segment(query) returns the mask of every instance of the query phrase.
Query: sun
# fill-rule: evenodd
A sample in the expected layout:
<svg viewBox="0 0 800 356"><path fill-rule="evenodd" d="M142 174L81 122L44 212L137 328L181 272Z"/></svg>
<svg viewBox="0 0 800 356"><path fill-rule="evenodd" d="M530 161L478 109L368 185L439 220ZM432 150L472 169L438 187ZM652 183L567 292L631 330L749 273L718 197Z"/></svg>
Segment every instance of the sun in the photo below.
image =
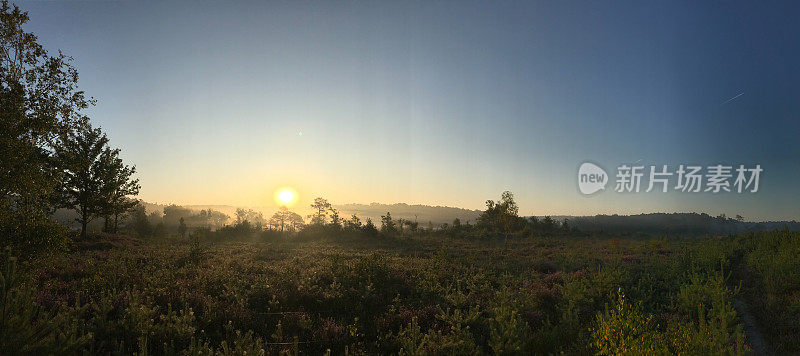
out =
<svg viewBox="0 0 800 356"><path fill-rule="evenodd" d="M278 193L278 198L282 203L287 204L293 201L294 199L294 193L289 190L283 190Z"/></svg>
<svg viewBox="0 0 800 356"><path fill-rule="evenodd" d="M282 206L289 206L293 204L297 199L297 195L293 189L289 188L282 188L277 190L275 194L275 199L278 204Z"/></svg>

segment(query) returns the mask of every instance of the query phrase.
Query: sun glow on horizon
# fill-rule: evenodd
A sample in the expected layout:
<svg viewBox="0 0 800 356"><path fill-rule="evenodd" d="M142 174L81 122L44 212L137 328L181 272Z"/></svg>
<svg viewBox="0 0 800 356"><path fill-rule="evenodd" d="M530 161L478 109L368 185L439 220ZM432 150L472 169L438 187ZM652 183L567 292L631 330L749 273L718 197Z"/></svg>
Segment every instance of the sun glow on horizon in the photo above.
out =
<svg viewBox="0 0 800 356"><path fill-rule="evenodd" d="M278 205L283 206L287 206L287 207L292 205L296 202L297 198L297 193L291 188L286 187L277 190L275 194L275 200Z"/></svg>

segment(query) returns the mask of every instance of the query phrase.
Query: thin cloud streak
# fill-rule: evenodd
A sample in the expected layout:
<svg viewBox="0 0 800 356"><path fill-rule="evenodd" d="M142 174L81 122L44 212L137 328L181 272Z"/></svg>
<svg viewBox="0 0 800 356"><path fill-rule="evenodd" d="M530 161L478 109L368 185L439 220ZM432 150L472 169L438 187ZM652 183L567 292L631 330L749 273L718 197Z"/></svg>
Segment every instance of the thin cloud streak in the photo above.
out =
<svg viewBox="0 0 800 356"><path fill-rule="evenodd" d="M727 100L720 105L725 105L734 100L744 95L744 92L742 92L737 95Z"/></svg>

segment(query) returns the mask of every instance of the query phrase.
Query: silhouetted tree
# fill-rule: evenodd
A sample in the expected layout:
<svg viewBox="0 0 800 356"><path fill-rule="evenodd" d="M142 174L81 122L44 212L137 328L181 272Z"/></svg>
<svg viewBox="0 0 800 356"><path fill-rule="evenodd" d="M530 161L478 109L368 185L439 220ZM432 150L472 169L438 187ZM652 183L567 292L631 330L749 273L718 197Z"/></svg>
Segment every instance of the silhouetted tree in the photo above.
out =
<svg viewBox="0 0 800 356"><path fill-rule="evenodd" d="M119 156L120 149L112 149L110 152L110 157L105 166L105 171L102 177L102 194L104 198L104 205L102 208L108 220L108 216L113 216L113 224L111 224L110 232L117 233L118 230L119 218L134 208L138 202L128 197L138 195L140 187L138 179L133 179L133 175L136 171L135 166L131 167L124 164Z"/></svg>
<svg viewBox="0 0 800 356"><path fill-rule="evenodd" d="M60 52L54 56L49 55L33 34L24 31L23 27L29 20L28 14L14 5L2 0L0 4L0 88L0 244L7 240L15 245L25 245L29 248L44 248L65 243L60 229L50 217L58 204L54 200L61 178L61 172L53 160L53 152L61 137L74 129L77 123L86 120L80 112L94 102L77 88L78 72L71 66L69 58Z"/></svg>
<svg viewBox="0 0 800 356"><path fill-rule="evenodd" d="M288 224L290 216L290 212L286 206L281 206L277 212L273 215L269 221L270 225L274 226L279 229L283 232L285 230L285 226Z"/></svg>
<svg viewBox="0 0 800 356"><path fill-rule="evenodd" d="M360 220L356 214L353 214L349 220L345 221L345 229L351 231L358 231L362 228L362 224Z"/></svg>
<svg viewBox="0 0 800 356"><path fill-rule="evenodd" d="M370 218L368 218L362 229L363 234L367 236L368 237L373 237L377 236L378 232L377 228L376 227Z"/></svg>
<svg viewBox="0 0 800 356"><path fill-rule="evenodd" d="M554 231L556 223L554 219L553 219L549 216L545 216L542 221L542 229L543 229L545 233L550 233Z"/></svg>
<svg viewBox="0 0 800 356"><path fill-rule="evenodd" d="M200 210L200 214L198 214L196 219L200 221L198 223L210 229L213 228L219 228L225 225L230 218L228 215L221 212L209 209Z"/></svg>
<svg viewBox="0 0 800 356"><path fill-rule="evenodd" d="M419 226L417 221L414 221L406 220L406 223L410 232L415 233L413 232L417 232Z"/></svg>
<svg viewBox="0 0 800 356"><path fill-rule="evenodd" d="M187 227L185 223L185 221L183 217L181 217L179 221L179 224L178 231L181 237L181 238L185 238L186 233L187 231Z"/></svg>
<svg viewBox="0 0 800 356"><path fill-rule="evenodd" d="M339 214L338 210L332 207L329 207L328 211L330 212L331 216L331 221L330 226L335 230L340 230L342 226L341 219L339 216Z"/></svg>
<svg viewBox="0 0 800 356"><path fill-rule="evenodd" d="M58 163L63 170L64 176L61 193L60 206L78 211L80 216L76 219L81 225L81 237L85 238L88 223L103 214L108 206L108 190L110 173L117 159L118 151L110 149L107 145L108 139L100 129L93 129L88 123L74 132L68 134L63 140L62 146L56 148L56 155Z"/></svg>
<svg viewBox="0 0 800 356"><path fill-rule="evenodd" d="M381 233L388 235L393 235L397 230L395 224L395 223L392 219L390 212L386 212L388 213L384 216L381 216Z"/></svg>
<svg viewBox="0 0 800 356"><path fill-rule="evenodd" d="M314 199L314 203L310 205L312 209L316 212L307 217L312 220L309 222L314 225L324 225L327 220L327 214L332 208L331 204L324 198L319 197Z"/></svg>
<svg viewBox="0 0 800 356"><path fill-rule="evenodd" d="M404 228L406 220L402 218L397 218L395 224L396 230L401 237L404 236Z"/></svg>
<svg viewBox="0 0 800 356"><path fill-rule="evenodd" d="M140 201L137 201L137 204L134 208L132 214L132 227L139 237L149 236L153 233L152 226L147 216L144 204Z"/></svg>
<svg viewBox="0 0 800 356"><path fill-rule="evenodd" d="M297 231L301 230L304 226L305 224L303 218L298 214L294 212L289 211L288 221L289 225L290 231Z"/></svg>
<svg viewBox="0 0 800 356"><path fill-rule="evenodd" d="M452 227L455 232L457 232L461 230L461 222L459 218L456 218L453 220Z"/></svg>
<svg viewBox="0 0 800 356"><path fill-rule="evenodd" d="M270 219L269 224L278 228L280 228L280 231L284 231L288 230L295 231L301 229L304 224L304 222L301 216L289 210L286 206L282 206Z"/></svg>
<svg viewBox="0 0 800 356"><path fill-rule="evenodd" d="M154 226L153 231L153 236L160 238L162 238L166 236L167 235L167 231L164 223L163 222L159 222Z"/></svg>
<svg viewBox="0 0 800 356"><path fill-rule="evenodd" d="M537 217L535 216L529 216L527 220L527 224L529 227L529 231L532 233L536 233L541 231L541 223Z"/></svg>
<svg viewBox="0 0 800 356"><path fill-rule="evenodd" d="M264 218L262 213L255 211L251 209L246 209L238 208L236 211L236 225L242 227L246 226L245 230L250 230L250 228L257 230L262 230L266 222Z"/></svg>
<svg viewBox="0 0 800 356"><path fill-rule="evenodd" d="M501 194L501 200L496 203L491 200L487 200L486 204L487 208L478 219L479 225L492 232L502 232L507 242L508 238L518 225L519 220L518 213L518 207L511 192L506 191Z"/></svg>

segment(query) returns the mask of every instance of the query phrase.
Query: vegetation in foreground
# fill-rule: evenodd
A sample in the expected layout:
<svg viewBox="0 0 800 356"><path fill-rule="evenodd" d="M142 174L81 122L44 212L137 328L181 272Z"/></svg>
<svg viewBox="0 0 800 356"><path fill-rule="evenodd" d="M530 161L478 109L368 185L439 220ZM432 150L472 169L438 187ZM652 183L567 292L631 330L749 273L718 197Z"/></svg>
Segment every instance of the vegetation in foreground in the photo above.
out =
<svg viewBox="0 0 800 356"><path fill-rule="evenodd" d="M739 316L733 306L736 298L744 298L758 317L762 331L776 353L796 352L800 346L796 331L800 317L799 272L800 234L793 232L770 232L715 238L683 240L581 237L510 238L507 244L501 240L480 240L424 234L402 238L379 235L369 239L359 236L269 238L264 241L222 242L207 238L146 241L110 236L75 244L72 252L21 262L4 257L0 349L28 353L51 352L93 353L218 354L346 353L419 354L679 353L688 354L741 354L749 351Z"/></svg>

